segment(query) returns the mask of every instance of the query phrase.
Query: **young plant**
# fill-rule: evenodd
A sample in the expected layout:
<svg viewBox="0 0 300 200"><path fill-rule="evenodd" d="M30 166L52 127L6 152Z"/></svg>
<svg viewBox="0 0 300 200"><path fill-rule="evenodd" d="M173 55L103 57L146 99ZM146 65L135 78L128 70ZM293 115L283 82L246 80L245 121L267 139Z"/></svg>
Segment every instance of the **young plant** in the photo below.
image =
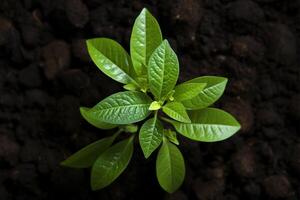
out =
<svg viewBox="0 0 300 200"><path fill-rule="evenodd" d="M227 82L227 78L212 76L199 77L180 84L176 86L179 73L179 63L176 55L167 40L163 40L159 24L147 9L143 9L135 21L132 32L130 43L130 56L117 42L106 38L87 39L88 51L93 61L102 72L116 81L122 83L127 91L119 92L107 97L91 108L81 107L80 111L84 119L91 124L101 129L117 129L115 134L92 143L62 162L64 166L79 168L86 168L91 167L91 186L94 191L105 187L112 183L126 168L133 154L134 142L138 132L138 140L145 157L151 156L154 151L159 148L156 161L156 172L158 181L162 188L171 194L180 187L185 177L185 168L184 159L178 147L177 133L193 140L204 142L214 142L226 139L233 135L240 129L240 125L235 118L223 110L209 107L219 99L223 93ZM130 133L128 138L118 142L114 141L123 132ZM170 123L176 130L164 129L164 123ZM144 123L136 123L147 119ZM141 124L140 130L137 124Z"/></svg>

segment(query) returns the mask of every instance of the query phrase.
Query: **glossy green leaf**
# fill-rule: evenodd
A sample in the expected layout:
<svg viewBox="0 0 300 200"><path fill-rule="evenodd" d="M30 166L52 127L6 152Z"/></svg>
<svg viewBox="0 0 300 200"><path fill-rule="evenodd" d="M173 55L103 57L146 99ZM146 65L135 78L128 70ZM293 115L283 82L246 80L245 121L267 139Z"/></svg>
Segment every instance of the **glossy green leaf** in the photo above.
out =
<svg viewBox="0 0 300 200"><path fill-rule="evenodd" d="M138 75L146 73L147 71L146 67L148 63L149 58L155 49L161 44L162 40L162 36L160 28L158 23L156 20L146 8L144 8L136 19L133 28L130 43L130 51L133 65Z"/></svg>
<svg viewBox="0 0 300 200"><path fill-rule="evenodd" d="M132 66L131 60L127 52L123 48L120 44L113 40L106 38L97 38L95 39L91 39L87 40L87 46L89 54L91 58L98 68L104 73L111 78L121 83L125 84L132 83L136 83L134 79L135 74L134 70Z"/></svg>
<svg viewBox="0 0 300 200"><path fill-rule="evenodd" d="M178 101L182 101L191 99L195 97L205 88L206 84L207 83L184 83L179 85L178 84L175 88L175 91L173 95L174 100Z"/></svg>
<svg viewBox="0 0 300 200"><path fill-rule="evenodd" d="M148 71L148 76L149 86L152 93L156 98L158 100L162 99L165 96L173 89L177 81L179 72L179 65L177 57L175 53L170 46L166 39L164 40L158 48L154 51L149 60Z"/></svg>
<svg viewBox="0 0 300 200"><path fill-rule="evenodd" d="M111 124L104 122L100 121L95 115L91 114L91 112L89 112L90 108L82 107L80 107L80 112L84 119L92 125L98 128L103 129L112 129L118 126L119 125Z"/></svg>
<svg viewBox="0 0 300 200"><path fill-rule="evenodd" d="M84 168L91 167L99 156L102 153L111 146L111 145L115 139L119 134L119 132L113 135L114 136L104 138L93 143L85 147L69 157L69 158L62 162L61 165L69 167L78 168Z"/></svg>
<svg viewBox="0 0 300 200"><path fill-rule="evenodd" d="M130 83L125 85L122 87L126 90L132 91L136 91L138 88L135 84Z"/></svg>
<svg viewBox="0 0 300 200"><path fill-rule="evenodd" d="M157 158L156 165L156 172L159 184L160 184L163 189L170 193L172 193L178 189L182 184L185 176L185 166L183 157L177 146L169 142L165 139L162 146L159 151Z"/></svg>
<svg viewBox="0 0 300 200"><path fill-rule="evenodd" d="M177 134L176 132L169 129L164 129L164 137L165 135L167 139L171 142L177 145L179 145L179 142L177 138Z"/></svg>
<svg viewBox="0 0 300 200"><path fill-rule="evenodd" d="M94 118L107 123L118 124L128 124L137 122L142 120L146 118L150 113L148 109L152 101L150 97L148 97L145 93L134 91L127 91L123 92L120 92L112 95L106 98L93 107L89 112Z"/></svg>
<svg viewBox="0 0 300 200"><path fill-rule="evenodd" d="M226 112L222 110L214 108L207 108L200 110L194 110L189 112L190 120L191 118L191 123L181 123L173 120L165 119L167 121L171 123L179 133L193 140L205 142L214 142L224 140L228 138L234 134L239 130L241 126L233 116Z"/></svg>
<svg viewBox="0 0 300 200"><path fill-rule="evenodd" d="M161 106L160 102L154 101L150 104L149 110L155 111L153 110L158 110L162 107Z"/></svg>
<svg viewBox="0 0 300 200"><path fill-rule="evenodd" d="M139 83L141 90L141 91L146 92L148 89L148 81L147 74L141 74L143 75L139 75L137 79Z"/></svg>
<svg viewBox="0 0 300 200"><path fill-rule="evenodd" d="M161 123L157 118L156 115L155 117L148 120L143 124L140 130L139 136L139 140L142 150L144 154L145 158L148 158L152 153L160 144L162 140L163 136L163 127Z"/></svg>
<svg viewBox="0 0 300 200"><path fill-rule="evenodd" d="M191 121L185 109L185 108L182 103L178 102L170 102L163 106L162 111L163 109L163 112L173 119L174 119L181 122L190 123Z"/></svg>
<svg viewBox="0 0 300 200"><path fill-rule="evenodd" d="M205 88L195 97L189 100L183 101L182 102L187 109L192 110L205 108L211 105L219 99L222 95L225 89L227 82L227 78L222 77L210 76L202 76L204 77L199 77L191 80L185 83L205 83L207 84Z"/></svg>
<svg viewBox="0 0 300 200"><path fill-rule="evenodd" d="M134 137L133 136L128 139L122 141L114 145L108 149L102 154L98 157L94 164L92 168L91 175L91 186L93 190L96 190L101 189L107 186L112 183L115 179L119 177L121 173L125 170L128 165L133 153L133 141Z"/></svg>

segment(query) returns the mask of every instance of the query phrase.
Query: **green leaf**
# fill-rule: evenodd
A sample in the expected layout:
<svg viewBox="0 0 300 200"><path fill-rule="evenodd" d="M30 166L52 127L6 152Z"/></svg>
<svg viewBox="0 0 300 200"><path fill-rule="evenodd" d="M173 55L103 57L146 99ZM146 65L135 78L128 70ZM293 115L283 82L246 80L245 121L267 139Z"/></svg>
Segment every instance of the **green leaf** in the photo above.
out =
<svg viewBox="0 0 300 200"><path fill-rule="evenodd" d="M102 129L112 129L118 126L119 125L111 124L104 122L100 121L97 117L94 116L96 115L91 114L90 109L91 108L81 107L80 108L80 112L83 117L87 122L96 127Z"/></svg>
<svg viewBox="0 0 300 200"><path fill-rule="evenodd" d="M178 189L181 185L183 182L185 175L185 166L183 157L181 153L177 147L173 144L164 139L164 142L158 153L156 164L156 172L159 184L160 184L163 189L170 193L172 193Z"/></svg>
<svg viewBox="0 0 300 200"><path fill-rule="evenodd" d="M157 118L156 115L155 117L148 120L143 124L140 130L139 137L139 141L144 154L145 158L148 158L152 153L160 144L162 140L163 136L163 127L161 123Z"/></svg>
<svg viewBox="0 0 300 200"><path fill-rule="evenodd" d="M135 75L134 69L133 69L130 57L120 44L113 40L106 38L96 38L87 40L87 45L88 51L90 56L93 61L101 71L114 80L124 84L133 83L137 84L134 79Z"/></svg>
<svg viewBox="0 0 300 200"><path fill-rule="evenodd" d="M131 124L127 124L129 125L124 125L119 127L121 130L127 133L136 133L137 132L139 127L137 126L139 125Z"/></svg>
<svg viewBox="0 0 300 200"><path fill-rule="evenodd" d="M149 110L153 110L151 111L155 110L159 110L161 107L161 103L156 101L153 101L150 105Z"/></svg>
<svg viewBox="0 0 300 200"><path fill-rule="evenodd" d="M78 168L84 168L91 167L96 160L99 156L102 153L111 146L111 145L115 139L119 134L119 132L110 137L107 137L97 141L85 147L69 157L69 158L62 162L61 165L69 167Z"/></svg>
<svg viewBox="0 0 300 200"><path fill-rule="evenodd" d="M134 24L130 41L130 51L133 64L134 68L138 75L143 74L147 72L146 65L147 67L149 58L155 49L161 44L162 40L162 36L160 28L158 23L156 20L146 8L144 8L136 19Z"/></svg>
<svg viewBox="0 0 300 200"><path fill-rule="evenodd" d="M227 78L222 77L210 76L202 76L204 77L199 77L191 80L185 83L207 83L206 87L195 97L189 100L183 101L182 100L183 105L189 110L192 110L205 108L211 105L219 99L222 95L225 89L227 82Z"/></svg>
<svg viewBox="0 0 300 200"><path fill-rule="evenodd" d="M176 132L169 129L164 129L164 134L169 141L177 145L179 145L179 141L178 141Z"/></svg>
<svg viewBox="0 0 300 200"><path fill-rule="evenodd" d="M214 142L224 140L228 138L234 134L239 130L241 126L233 116L226 112L222 110L214 108L204 108L206 109L190 111L189 114L192 123L181 123L173 120L165 119L167 121L171 123L179 133L193 140L205 142Z"/></svg>
<svg viewBox="0 0 300 200"><path fill-rule="evenodd" d="M132 91L136 91L138 89L136 85L131 83L125 85L122 87L126 90Z"/></svg>
<svg viewBox="0 0 300 200"><path fill-rule="evenodd" d="M149 60L148 71L148 76L149 86L152 93L156 98L158 100L162 99L165 96L173 89L177 81L179 72L179 65L177 57L175 53L170 46L167 40L164 40L158 48L154 51Z"/></svg>
<svg viewBox="0 0 300 200"><path fill-rule="evenodd" d="M91 175L91 184L92 190L96 190L101 189L107 186L113 182L116 178L118 178L121 173L125 170L128 165L133 153L133 142L134 136L133 136L128 139L122 141L114 145L108 149L102 154L98 157L94 164L92 168Z"/></svg>
<svg viewBox="0 0 300 200"><path fill-rule="evenodd" d="M139 84L142 92L143 91L146 93L148 89L148 83L147 74L141 74L143 75L139 75L137 79L139 83Z"/></svg>
<svg viewBox="0 0 300 200"><path fill-rule="evenodd" d="M112 95L106 98L93 107L89 112L94 118L107 123L118 124L128 124L137 122L145 119L150 113L148 109L152 101L147 95L141 92L133 91L127 91L123 92L120 92Z"/></svg>
<svg viewBox="0 0 300 200"><path fill-rule="evenodd" d="M178 102L170 102L163 106L162 111L170 117L176 120L181 122L190 123L191 121L185 109L185 108L182 103Z"/></svg>
<svg viewBox="0 0 300 200"><path fill-rule="evenodd" d="M184 84L177 85L175 88L175 93L173 94L173 98L177 101L182 101L191 99L195 97L205 88L206 84L207 83L182 83Z"/></svg>

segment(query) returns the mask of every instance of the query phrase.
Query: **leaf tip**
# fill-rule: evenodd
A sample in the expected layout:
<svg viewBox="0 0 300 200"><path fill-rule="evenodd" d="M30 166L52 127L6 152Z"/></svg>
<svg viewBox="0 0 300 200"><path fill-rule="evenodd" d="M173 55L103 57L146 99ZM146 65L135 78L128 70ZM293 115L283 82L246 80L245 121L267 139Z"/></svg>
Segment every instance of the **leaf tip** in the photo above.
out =
<svg viewBox="0 0 300 200"><path fill-rule="evenodd" d="M80 114L84 117L82 118L86 118L87 113L89 109L90 108L84 107L80 107L79 110Z"/></svg>
<svg viewBox="0 0 300 200"><path fill-rule="evenodd" d="M142 13L149 13L148 9L145 7L144 7L141 12Z"/></svg>
<svg viewBox="0 0 300 200"><path fill-rule="evenodd" d="M222 77L224 78L224 82L227 83L228 82L228 78L226 77Z"/></svg>
<svg viewBox="0 0 300 200"><path fill-rule="evenodd" d="M66 164L66 160L62 161L58 164L61 166L65 166L63 167L68 166Z"/></svg>
<svg viewBox="0 0 300 200"><path fill-rule="evenodd" d="M86 42L86 46L89 47L92 45L92 39L87 39Z"/></svg>
<svg viewBox="0 0 300 200"><path fill-rule="evenodd" d="M171 46L170 45L167 39L164 39L162 43L167 46Z"/></svg>
<svg viewBox="0 0 300 200"><path fill-rule="evenodd" d="M148 159L149 158L151 154L144 152L143 152L145 159Z"/></svg>
<svg viewBox="0 0 300 200"><path fill-rule="evenodd" d="M237 132L242 128L241 124L237 121Z"/></svg>
<svg viewBox="0 0 300 200"><path fill-rule="evenodd" d="M68 161L68 159L62 161L58 164L63 167L68 167L73 168L71 167L76 168L76 167L71 165Z"/></svg>
<svg viewBox="0 0 300 200"><path fill-rule="evenodd" d="M85 112L89 109L86 107L80 107L79 110L81 112Z"/></svg>

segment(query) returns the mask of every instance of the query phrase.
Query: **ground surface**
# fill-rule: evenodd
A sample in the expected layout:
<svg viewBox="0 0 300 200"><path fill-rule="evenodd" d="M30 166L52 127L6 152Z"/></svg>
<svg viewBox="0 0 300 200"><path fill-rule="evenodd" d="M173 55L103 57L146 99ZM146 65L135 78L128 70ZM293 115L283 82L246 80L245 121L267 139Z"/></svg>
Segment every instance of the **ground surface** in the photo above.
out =
<svg viewBox="0 0 300 200"><path fill-rule="evenodd" d="M19 200L52 199L62 198L75 200L100 199L170 199L174 200L197 199L202 200L215 199L219 200L256 199L300 199L300 139L299 135L300 111L300 69L299 64L300 0L171 0L157 1L93 0L0 0L0 200L14 199ZM85 122L81 117L78 110L79 105L91 106L110 94L121 90L121 86L103 75L90 61L85 49L85 38L108 37L118 40L128 50L131 28L135 18L143 7L147 7L157 18L161 25L164 37L168 39L178 54L181 65L181 73L180 82L202 75L219 75L228 77L230 81L225 94L216 106L221 107L235 115L244 127L239 133L227 141L209 144L192 142L182 138L180 147L185 157L187 170L185 182L179 191L172 195L168 195L161 190L155 178L155 156L145 161L138 145L127 170L115 183L106 189L92 193L89 187L89 171L61 168L58 163L69 155L87 144L111 133L95 129Z"/></svg>

